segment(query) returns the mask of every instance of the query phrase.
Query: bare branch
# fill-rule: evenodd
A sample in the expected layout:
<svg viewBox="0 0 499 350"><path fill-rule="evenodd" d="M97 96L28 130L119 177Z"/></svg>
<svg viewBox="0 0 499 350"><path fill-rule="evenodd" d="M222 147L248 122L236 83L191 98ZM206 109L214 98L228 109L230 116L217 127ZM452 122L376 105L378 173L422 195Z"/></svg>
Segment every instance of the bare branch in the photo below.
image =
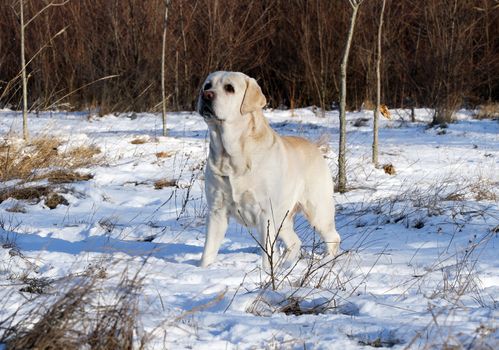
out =
<svg viewBox="0 0 499 350"><path fill-rule="evenodd" d="M66 0L61 3L58 3L52 2L47 5L38 12L28 21L24 24L24 28L25 28L35 19L42 13L46 10L51 7L55 7L62 6L69 2L69 0ZM20 0L22 1L24 0Z"/></svg>

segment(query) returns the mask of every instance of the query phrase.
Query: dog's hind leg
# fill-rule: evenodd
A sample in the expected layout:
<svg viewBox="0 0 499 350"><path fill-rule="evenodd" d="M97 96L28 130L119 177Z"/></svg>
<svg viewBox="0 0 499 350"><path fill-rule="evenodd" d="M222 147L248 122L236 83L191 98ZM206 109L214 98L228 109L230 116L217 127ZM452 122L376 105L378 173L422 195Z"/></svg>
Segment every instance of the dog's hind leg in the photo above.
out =
<svg viewBox="0 0 499 350"><path fill-rule="evenodd" d="M311 226L312 226L318 231L325 243L327 252L329 255L334 256L338 253L339 247L341 240L340 236L336 230L334 218L335 216L334 205L332 197L328 198L323 198L327 196L323 196L322 200L316 202L320 205L315 205L309 202L303 206L303 210Z"/></svg>
<svg viewBox="0 0 499 350"><path fill-rule="evenodd" d="M285 262L288 266L293 264L297 259L300 253L301 243L300 239L294 230L293 218L291 217L285 219L277 235L284 243L286 247L285 258Z"/></svg>

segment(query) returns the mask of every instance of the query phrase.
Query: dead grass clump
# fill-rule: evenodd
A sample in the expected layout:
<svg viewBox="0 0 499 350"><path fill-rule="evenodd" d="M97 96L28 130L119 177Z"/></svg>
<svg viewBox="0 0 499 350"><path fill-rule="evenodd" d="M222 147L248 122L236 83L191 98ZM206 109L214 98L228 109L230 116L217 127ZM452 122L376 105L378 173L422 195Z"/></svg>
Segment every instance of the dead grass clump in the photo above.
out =
<svg viewBox="0 0 499 350"><path fill-rule="evenodd" d="M265 271L266 276L256 294L255 299L246 307L246 312L259 316L270 316L277 313L283 313L289 315L317 315L327 313L336 313L348 315L357 315L360 311L355 304L348 302L347 289L346 283L338 272L348 267L349 259L342 258L348 253L342 252L333 258L325 254L322 242L317 240L313 231L308 232L312 241L310 242L311 253L303 252L291 266L285 262L286 256L286 250L283 254L279 253L279 248L271 242L268 249L259 243L260 248L269 259L270 269ZM353 295L358 286L350 290Z"/></svg>
<svg viewBox="0 0 499 350"><path fill-rule="evenodd" d="M480 105L478 109L474 115L473 116L474 118L479 120L488 119L499 119L499 103L497 102L491 102L493 103L489 103L482 105Z"/></svg>
<svg viewBox="0 0 499 350"><path fill-rule="evenodd" d="M486 200L487 201L498 201L498 196L492 189L496 187L489 181L484 180L480 180L475 183L469 186L469 192L472 193L475 200L480 201Z"/></svg>
<svg viewBox="0 0 499 350"><path fill-rule="evenodd" d="M445 197L444 196L443 200L448 201L463 201L467 198L466 197L464 193L456 192L455 193L451 193Z"/></svg>
<svg viewBox="0 0 499 350"><path fill-rule="evenodd" d="M51 209L55 209L58 205L69 205L69 203L63 196L56 193L50 193L45 200L45 205Z"/></svg>
<svg viewBox="0 0 499 350"><path fill-rule="evenodd" d="M167 179L160 179L154 182L154 188L158 190L162 189L166 187L177 187L177 180Z"/></svg>
<svg viewBox="0 0 499 350"><path fill-rule="evenodd" d="M82 174L74 171L68 170L56 170L52 171L45 175L49 182L54 184L69 183L81 181L87 181L93 178L93 174Z"/></svg>
<svg viewBox="0 0 499 350"><path fill-rule="evenodd" d="M392 117L390 112L387 106L385 105L380 105L380 112L382 116L389 120L391 120Z"/></svg>
<svg viewBox="0 0 499 350"><path fill-rule="evenodd" d="M38 137L32 139L28 144L14 139L7 139L0 142L0 181L19 180L26 182L36 179L45 178L39 174L41 170L52 168L60 168L72 170L83 167L99 163L101 160L94 156L100 153L100 149L93 145L68 148L61 147L62 141L56 138L50 137Z"/></svg>
<svg viewBox="0 0 499 350"><path fill-rule="evenodd" d="M390 196L377 200L374 205L366 207L362 212L368 213L369 212L376 214L376 223L403 223L407 228L412 227L418 229L425 227L426 223L424 218L428 217L444 215L448 216L452 223L463 219L463 215L467 217L468 208L482 201L497 201L499 198L495 182L483 178L467 179L448 178L443 180L438 180L429 186L424 186L420 187L416 185L410 186L395 195ZM360 221L359 226L366 226L366 222Z"/></svg>
<svg viewBox="0 0 499 350"><path fill-rule="evenodd" d="M4 201L9 198L14 198L14 199L27 201L33 203L38 203L42 197L46 197L50 192L49 186L33 186L31 187L26 187L12 188L4 190L0 192L0 204Z"/></svg>
<svg viewBox="0 0 499 350"><path fill-rule="evenodd" d="M33 170L47 167L57 159L57 150L61 143L59 140L52 138L35 138L30 143L23 145L12 142L12 140L4 140L0 149L0 181L5 181L13 179L26 179L32 175Z"/></svg>
<svg viewBox="0 0 499 350"><path fill-rule="evenodd" d="M369 99L365 99L362 104L361 109L364 110L374 110L376 106L374 102Z"/></svg>
<svg viewBox="0 0 499 350"><path fill-rule="evenodd" d="M133 139L130 143L135 145L144 144L148 142L148 140L144 138L135 138L137 139Z"/></svg>
<svg viewBox="0 0 499 350"><path fill-rule="evenodd" d="M396 173L395 167L390 163L391 164L384 164L382 167L385 173L391 175L395 175Z"/></svg>
<svg viewBox="0 0 499 350"><path fill-rule="evenodd" d="M141 287L141 280L136 274L131 280L125 271L119 281L113 288L105 287L100 284L107 283L94 277L89 278L85 277L76 280L59 282L70 286L53 301L48 303L52 296L42 296L32 302L38 302L39 307L31 309L19 322L14 320L21 315L20 309L7 319L0 321L4 332L0 337L0 343L5 343L8 349L51 349L55 350L70 349L132 349L134 345L134 336L136 335L138 310L137 306L139 291ZM139 348L145 346L142 341Z"/></svg>
<svg viewBox="0 0 499 350"><path fill-rule="evenodd" d="M78 331L73 329L77 322L77 315L83 312L85 305L90 302L89 298L94 284L86 281L74 286L67 291L54 303L46 308L42 306L39 310L34 310L30 313L14 327L7 329L3 336L3 340L9 349L74 349L79 348L78 346L80 335Z"/></svg>
<svg viewBox="0 0 499 350"><path fill-rule="evenodd" d="M303 310L300 306L299 299L292 297L287 300L288 303L282 307L280 311L285 314L288 315L302 315L310 313L306 311L309 311L307 310Z"/></svg>
<svg viewBox="0 0 499 350"><path fill-rule="evenodd" d="M69 205L68 201L62 196L52 191L52 189L48 186L33 186L29 187L25 187L11 188L0 192L0 204L4 201L9 198L26 201L34 204L39 203L45 197L45 205L51 209L55 209L59 205ZM11 209L11 211L15 209Z"/></svg>
<svg viewBox="0 0 499 350"><path fill-rule="evenodd" d="M498 186L491 181L487 179L479 178L464 185L460 188L454 190L443 197L444 200L449 201L464 201L468 199L472 199L476 201L496 201L499 199L498 196L494 190Z"/></svg>
<svg viewBox="0 0 499 350"><path fill-rule="evenodd" d="M283 299L280 306L276 312L283 313L287 315L301 316L304 315L318 315L330 312L334 312L352 316L358 315L358 308L355 306L352 307L353 304L339 307L337 305L336 299L332 298L329 300L322 300L311 302L306 298L291 296Z"/></svg>
<svg viewBox="0 0 499 350"><path fill-rule="evenodd" d="M93 145L88 146L79 146L71 149L67 152L66 157L74 163L73 167L74 166L80 167L88 165L93 164L92 159L95 156L103 152L97 146Z"/></svg>
<svg viewBox="0 0 499 350"><path fill-rule="evenodd" d="M162 152L158 152L155 154L157 158L168 158L172 156L173 154L174 156L174 152L170 151L160 151Z"/></svg>

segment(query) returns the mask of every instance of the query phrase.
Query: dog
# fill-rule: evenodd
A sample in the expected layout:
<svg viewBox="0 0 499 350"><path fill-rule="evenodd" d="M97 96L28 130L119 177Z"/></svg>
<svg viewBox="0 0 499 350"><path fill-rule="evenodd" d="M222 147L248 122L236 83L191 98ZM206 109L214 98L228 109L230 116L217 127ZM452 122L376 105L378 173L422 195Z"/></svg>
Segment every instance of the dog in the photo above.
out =
<svg viewBox="0 0 499 350"><path fill-rule="evenodd" d="M200 266L205 267L214 262L227 230L229 217L233 217L242 224L256 229L258 233L257 239L262 251L263 267L267 268L278 261L274 244L277 238L283 241L286 248L284 260L291 263L299 257L301 241L293 228L293 218L297 212L302 211L309 222L321 235L325 243L328 255L336 256L340 242L340 237L336 230L334 218L333 183L329 167L316 145L302 138L292 136L280 137L270 126L262 111L267 102L256 80L240 72L219 71L209 74L201 88L197 104L197 111L207 123L210 143L205 172L205 187L208 209L206 240Z"/></svg>

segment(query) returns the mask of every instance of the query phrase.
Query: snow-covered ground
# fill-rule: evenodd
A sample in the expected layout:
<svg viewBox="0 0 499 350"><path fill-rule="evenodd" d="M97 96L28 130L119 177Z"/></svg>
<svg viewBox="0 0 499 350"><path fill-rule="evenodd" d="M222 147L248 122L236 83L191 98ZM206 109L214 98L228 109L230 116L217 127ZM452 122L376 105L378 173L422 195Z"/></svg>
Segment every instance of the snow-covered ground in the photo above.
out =
<svg viewBox="0 0 499 350"><path fill-rule="evenodd" d="M342 254L334 261L321 265L318 239L303 218L298 218L295 228L304 241L303 256L292 270L279 269L276 274L277 290L271 290L268 274L261 270L258 246L247 229L232 221L216 263L208 268L197 267L203 249L206 211L203 172L208 144L206 126L200 116L190 112L168 114L170 137L161 137L161 121L158 115L142 113L99 117L86 113L46 112L30 115L31 134L61 138L64 147L94 144L102 150L106 162L80 171L95 175L91 180L58 185L59 192L70 202L50 211L42 201L37 204L21 203L26 213L6 211L18 202L10 198L0 204L0 321L25 304L41 305L59 292L61 277L82 275L96 267L105 270L104 294L113 295L113 279L125 271L139 271L143 285L138 299L140 334L150 334L147 347L165 349L354 349L371 346L413 349L461 345L465 348L499 348L499 278L498 237L499 225L499 121L471 119L471 112L462 111L448 128L427 128L431 110L419 109L412 124L407 110L391 110L393 119L380 121L380 164L392 164L397 173L390 175L371 165L372 111L348 113L348 193L336 194L338 230L342 237ZM328 136L328 159L335 175L338 138L338 113L333 110L320 119L311 108L293 111L267 110L265 114L278 133L318 140ZM0 112L0 132L5 135L21 131L20 114L5 109ZM19 291L30 278L55 282L41 295ZM156 180L175 180L177 185L155 189Z"/></svg>

